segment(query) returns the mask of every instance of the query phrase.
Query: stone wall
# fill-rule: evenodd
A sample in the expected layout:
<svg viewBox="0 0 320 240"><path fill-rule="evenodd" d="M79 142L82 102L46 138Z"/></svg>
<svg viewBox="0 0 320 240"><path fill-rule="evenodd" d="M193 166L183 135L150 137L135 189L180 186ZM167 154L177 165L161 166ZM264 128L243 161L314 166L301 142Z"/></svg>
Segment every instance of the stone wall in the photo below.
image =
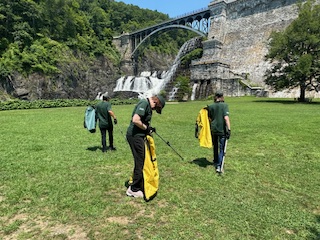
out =
<svg viewBox="0 0 320 240"><path fill-rule="evenodd" d="M272 31L281 30L285 29L297 16L297 8L296 4L297 0L283 1L285 0L239 0L228 5L226 25L227 33L224 38L221 56L221 61L226 62L230 65L230 70L237 74L246 74L249 80L256 85L264 86L263 82L266 69L271 66L264 60L264 58L268 51L267 46L268 39Z"/></svg>
<svg viewBox="0 0 320 240"><path fill-rule="evenodd" d="M208 5L212 12L211 25L207 40L203 42L204 50L203 57L199 60L192 63L191 70L191 80L195 83L211 80L213 84L217 79L224 80L225 84L211 88L216 89L219 87L228 91L228 79L237 79L247 84L240 84L244 87L242 91L236 91L241 95L248 94L247 87L251 85L258 86L262 88L267 87L264 83L264 76L266 69L270 67L269 63L265 61L265 56L268 51L268 39L272 31L284 30L298 15L297 6L298 0L214 0ZM224 70L219 70L225 72L223 76L216 74L218 64L212 65L213 62L224 64ZM238 89L234 85L231 89ZM229 95L235 95L236 93L229 93ZM199 87L196 91L201 91ZM236 81L232 83L237 85Z"/></svg>

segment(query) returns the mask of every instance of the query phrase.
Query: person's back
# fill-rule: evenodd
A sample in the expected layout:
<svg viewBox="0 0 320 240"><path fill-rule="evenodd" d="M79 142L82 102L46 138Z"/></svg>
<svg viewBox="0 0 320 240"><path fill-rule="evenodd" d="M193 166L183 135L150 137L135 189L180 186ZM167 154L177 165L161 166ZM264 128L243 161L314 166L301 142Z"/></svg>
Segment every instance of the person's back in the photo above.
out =
<svg viewBox="0 0 320 240"><path fill-rule="evenodd" d="M216 102L208 106L208 116L211 120L211 130L214 134L219 135L225 135L226 125L224 117L229 115L228 105L226 103L222 102L218 101L220 102Z"/></svg>
<svg viewBox="0 0 320 240"><path fill-rule="evenodd" d="M148 122L151 120L152 114L152 110L150 106L149 101L148 99L141 99L134 108L132 114L131 118L132 117L135 115L133 114L138 114L140 117L143 124L147 124L148 126ZM132 136L138 135L140 136L144 136L146 135L146 131L136 126L132 121L132 119L131 119L130 124L127 130L127 135Z"/></svg>
<svg viewBox="0 0 320 240"><path fill-rule="evenodd" d="M208 117L211 123L210 127L211 129L212 140L212 144L214 147L214 158L213 163L216 168L216 172L221 173L222 171L222 162L224 154L224 150L226 142L230 137L231 132L230 127L229 111L228 106L224 101L223 92L217 91L214 98L214 103L208 106Z"/></svg>
<svg viewBox="0 0 320 240"><path fill-rule="evenodd" d="M103 101L99 102L96 106L96 117L99 121L99 126L101 134L102 151L104 152L107 151L106 140L106 131L108 131L109 139L109 145L110 143L109 149L112 150L116 150L116 149L113 145L113 125L111 117L114 119L114 124L117 124L117 120L115 115L111 108L111 104L109 101L110 97L106 94L103 95Z"/></svg>
<svg viewBox="0 0 320 240"><path fill-rule="evenodd" d="M111 110L111 106L110 102L106 101L101 101L96 105L96 109L97 119L99 119L99 127L102 128L109 128L112 123L111 117L109 113L110 108Z"/></svg>

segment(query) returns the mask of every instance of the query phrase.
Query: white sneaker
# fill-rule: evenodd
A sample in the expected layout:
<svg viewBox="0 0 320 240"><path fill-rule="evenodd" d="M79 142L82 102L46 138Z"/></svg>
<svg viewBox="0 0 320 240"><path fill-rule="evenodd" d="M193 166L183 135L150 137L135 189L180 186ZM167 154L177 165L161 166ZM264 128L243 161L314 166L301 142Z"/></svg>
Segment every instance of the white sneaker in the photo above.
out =
<svg viewBox="0 0 320 240"><path fill-rule="evenodd" d="M131 186L129 186L126 192L126 195L132 197L137 198L141 197L142 199L144 196L143 192L140 190L136 192L135 192L131 190Z"/></svg>
<svg viewBox="0 0 320 240"><path fill-rule="evenodd" d="M217 174L218 173L219 173L223 172L221 171L221 167L219 165L216 169Z"/></svg>

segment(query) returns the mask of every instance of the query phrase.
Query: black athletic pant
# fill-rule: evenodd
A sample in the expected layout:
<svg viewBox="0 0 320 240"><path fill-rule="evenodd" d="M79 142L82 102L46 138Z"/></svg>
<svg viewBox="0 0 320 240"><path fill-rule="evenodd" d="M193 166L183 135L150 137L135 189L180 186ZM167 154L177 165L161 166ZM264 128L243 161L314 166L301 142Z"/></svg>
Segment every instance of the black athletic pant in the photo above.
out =
<svg viewBox="0 0 320 240"><path fill-rule="evenodd" d="M108 130L109 141L110 147L114 147L113 144L113 128L105 129L107 128L100 128L101 136L102 151L106 151L107 150L106 141L106 133Z"/></svg>
<svg viewBox="0 0 320 240"><path fill-rule="evenodd" d="M221 167L222 161L224 155L224 151L225 141L226 140L225 136L221 135L212 134L213 146L213 152L214 158L213 162L214 166L218 166Z"/></svg>
<svg viewBox="0 0 320 240"><path fill-rule="evenodd" d="M128 136L127 134L127 139L131 149L132 154L134 158L134 166L133 177L133 181L131 185L131 190L134 191L139 191L139 190L143 191L143 170L145 157L145 153L144 136Z"/></svg>

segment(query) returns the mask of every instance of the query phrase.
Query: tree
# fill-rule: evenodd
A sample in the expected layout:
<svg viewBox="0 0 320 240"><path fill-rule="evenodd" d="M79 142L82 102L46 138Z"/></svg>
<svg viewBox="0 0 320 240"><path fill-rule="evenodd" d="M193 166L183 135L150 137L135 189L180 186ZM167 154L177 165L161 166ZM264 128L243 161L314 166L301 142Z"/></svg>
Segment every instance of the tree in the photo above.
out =
<svg viewBox="0 0 320 240"><path fill-rule="evenodd" d="M179 75L176 79L175 81L175 85L178 89L176 95L176 97L178 100L179 101L183 100L185 96L190 96L192 90L190 86L190 79L186 76Z"/></svg>
<svg viewBox="0 0 320 240"><path fill-rule="evenodd" d="M307 2L298 4L299 14L298 18L293 21L283 32L272 32L269 44L269 52L266 56L266 59L272 63L272 68L267 71L265 82L276 90L281 90L287 88L293 88L300 87L300 101L305 101L305 91L314 91L318 92L320 89L319 75L320 75L320 23L320 5L315 5L315 0L308 0Z"/></svg>

